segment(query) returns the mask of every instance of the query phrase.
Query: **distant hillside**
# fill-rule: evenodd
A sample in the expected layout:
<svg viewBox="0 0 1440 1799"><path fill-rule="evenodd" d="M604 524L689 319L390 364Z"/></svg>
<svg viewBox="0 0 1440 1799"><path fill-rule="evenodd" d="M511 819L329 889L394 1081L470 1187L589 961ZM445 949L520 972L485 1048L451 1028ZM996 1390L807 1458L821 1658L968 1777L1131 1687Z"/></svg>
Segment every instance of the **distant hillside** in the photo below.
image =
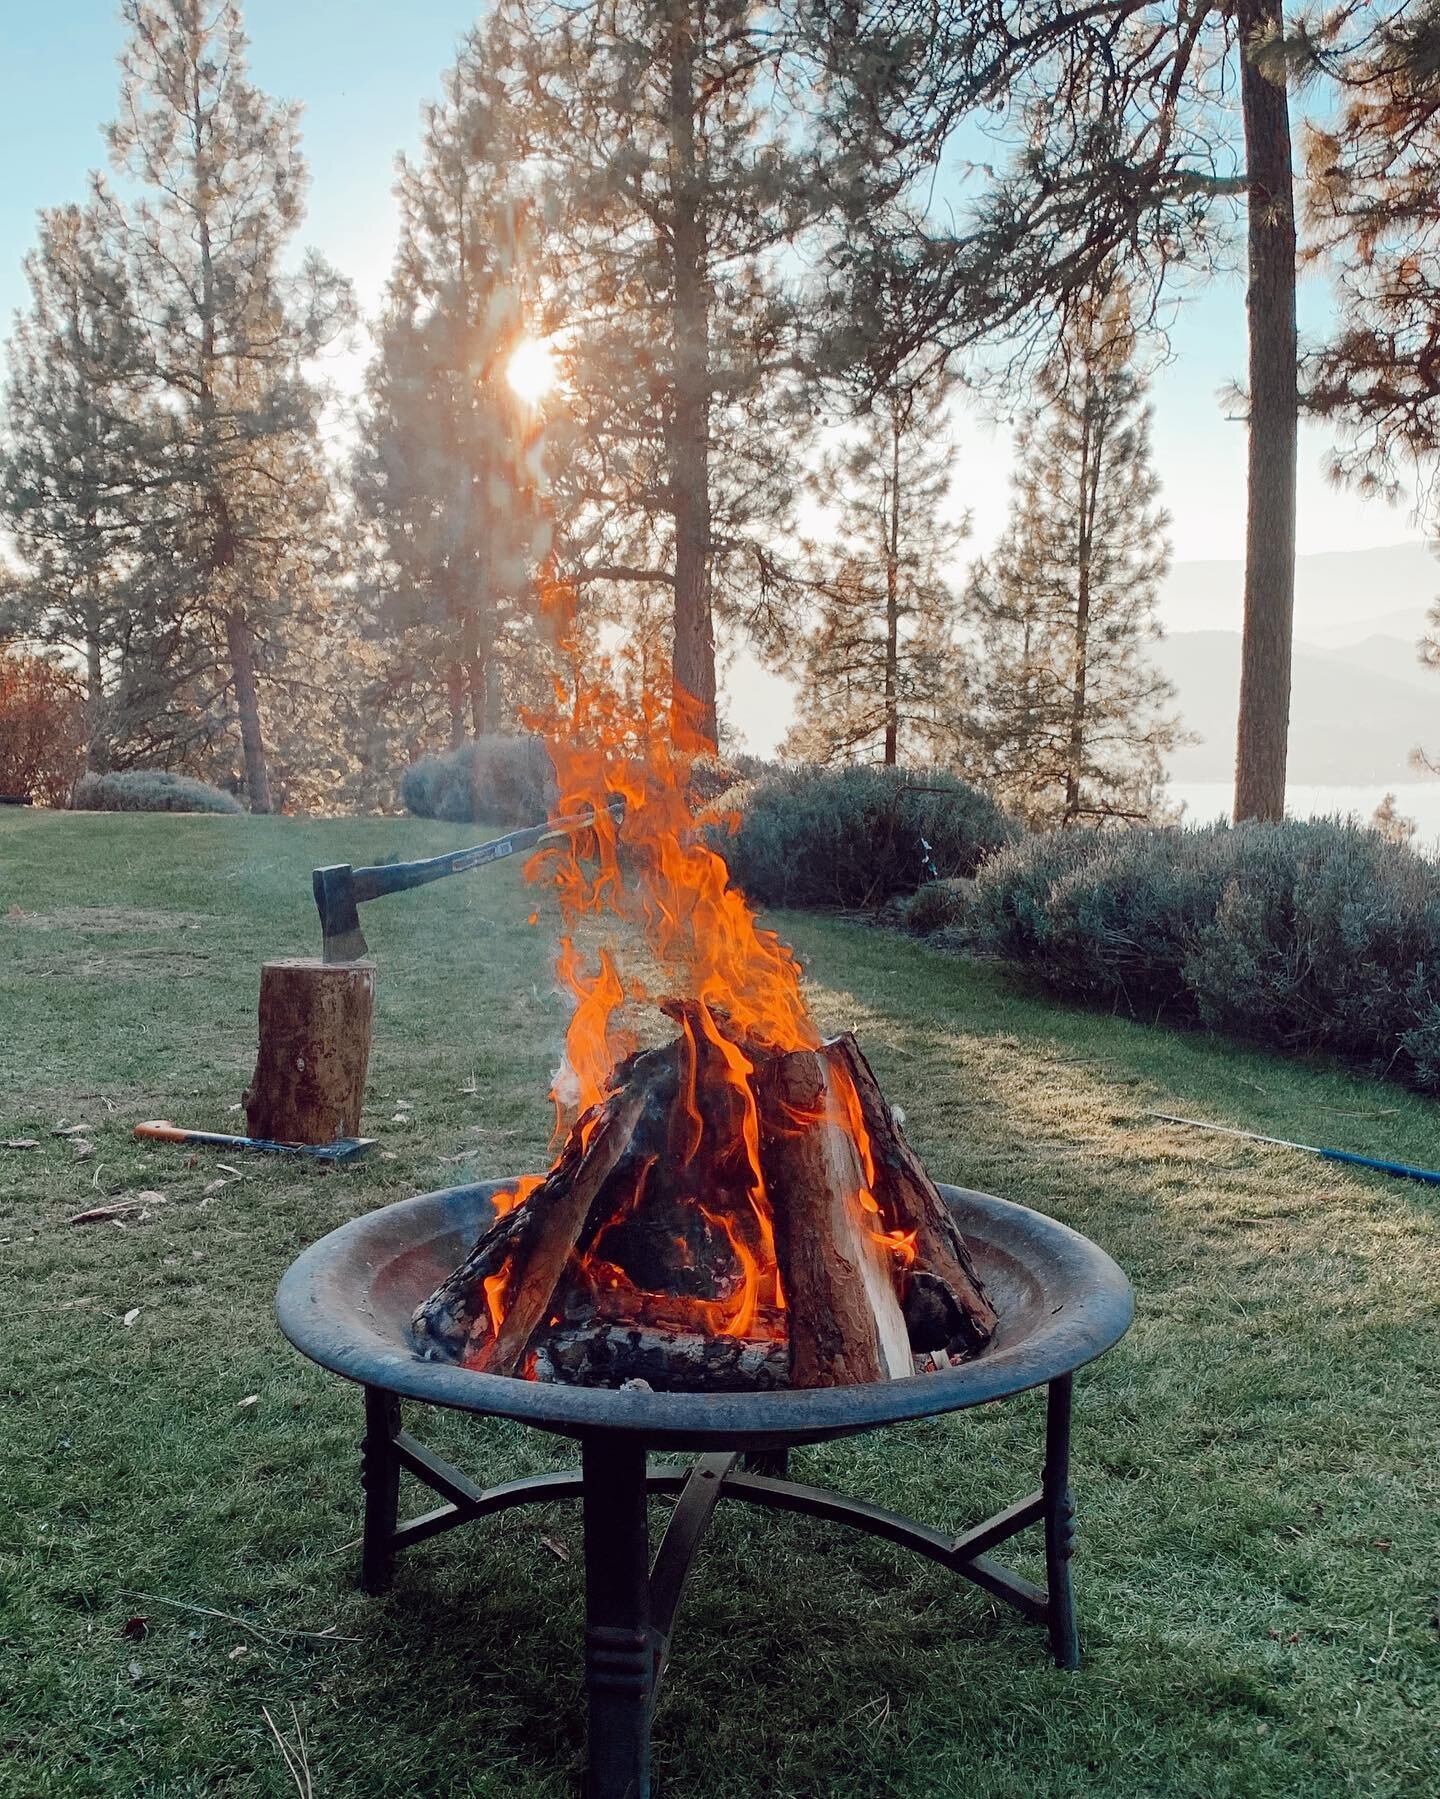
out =
<svg viewBox="0 0 1440 1799"><path fill-rule="evenodd" d="M1372 549L1299 556L1296 565L1296 638L1330 645L1378 633L1405 638L1419 637L1426 612L1440 589L1440 562L1425 542L1415 541ZM1243 567L1239 561L1200 561L1175 563L1162 589L1159 611L1167 629L1174 632L1239 631L1243 612Z"/></svg>
<svg viewBox="0 0 1440 1799"><path fill-rule="evenodd" d="M1440 751L1440 674L1430 674L1413 663L1414 649L1402 639L1372 637L1349 649L1329 650L1297 643L1292 686L1289 780L1306 784L1392 783L1414 778L1407 761L1417 745ZM1232 777L1239 688L1240 638L1237 631L1174 632L1156 648L1156 661L1177 688L1183 723L1203 741L1179 750L1167 761L1171 779L1183 782L1225 781Z"/></svg>

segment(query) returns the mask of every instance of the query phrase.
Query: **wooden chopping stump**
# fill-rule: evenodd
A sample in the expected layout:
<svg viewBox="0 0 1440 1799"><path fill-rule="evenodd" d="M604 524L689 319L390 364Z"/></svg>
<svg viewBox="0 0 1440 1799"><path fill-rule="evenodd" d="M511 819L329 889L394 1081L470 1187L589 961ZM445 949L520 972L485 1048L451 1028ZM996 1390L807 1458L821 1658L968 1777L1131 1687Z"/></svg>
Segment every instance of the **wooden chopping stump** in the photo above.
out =
<svg viewBox="0 0 1440 1799"><path fill-rule="evenodd" d="M264 963L261 972L258 1051L254 1073L243 1097L249 1132L253 1137L319 1146L358 1135L372 1033L375 973L373 963L328 964L314 958L283 958Z"/></svg>

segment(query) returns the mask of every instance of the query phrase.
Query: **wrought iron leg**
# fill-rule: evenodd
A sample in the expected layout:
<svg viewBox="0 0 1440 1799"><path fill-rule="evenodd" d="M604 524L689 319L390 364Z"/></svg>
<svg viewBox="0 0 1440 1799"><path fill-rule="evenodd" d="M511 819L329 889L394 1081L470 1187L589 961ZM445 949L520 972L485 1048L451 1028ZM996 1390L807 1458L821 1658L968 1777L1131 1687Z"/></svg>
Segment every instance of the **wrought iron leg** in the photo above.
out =
<svg viewBox="0 0 1440 1799"><path fill-rule="evenodd" d="M364 1387L365 1427L361 1456L361 1478L365 1496L361 1583L364 1592L377 1596L388 1591L393 1575L401 1464L394 1444L402 1426L398 1396L375 1387Z"/></svg>
<svg viewBox="0 0 1440 1799"><path fill-rule="evenodd" d="M612 1432L587 1436L582 1443L584 1533L586 1584L586 1677L588 1701L588 1758L587 1799L648 1799L650 1792L650 1730L654 1667L654 1641L651 1630L646 1501L646 1453L642 1444Z"/></svg>
<svg viewBox="0 0 1440 1799"><path fill-rule="evenodd" d="M1074 1670L1081 1664L1070 1564L1074 1546L1075 1510L1069 1488L1072 1376L1067 1374L1051 1382L1048 1390L1045 1461L1042 1482L1046 1550L1047 1620L1052 1655L1059 1669Z"/></svg>

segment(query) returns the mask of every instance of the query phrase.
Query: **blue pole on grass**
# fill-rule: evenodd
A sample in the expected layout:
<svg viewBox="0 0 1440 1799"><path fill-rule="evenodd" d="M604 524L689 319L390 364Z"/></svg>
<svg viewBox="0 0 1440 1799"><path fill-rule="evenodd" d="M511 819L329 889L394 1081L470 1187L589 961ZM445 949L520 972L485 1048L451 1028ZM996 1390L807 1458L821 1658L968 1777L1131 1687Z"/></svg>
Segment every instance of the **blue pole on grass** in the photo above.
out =
<svg viewBox="0 0 1440 1799"><path fill-rule="evenodd" d="M1434 1185L1440 1185L1440 1170L1431 1170L1333 1148L1313 1145L1172 1115L1156 1111L1149 1115L1170 1123L1251 1141L1269 1144L1319 1156L1331 1161L1363 1168L1397 1177L1412 1179Z"/></svg>

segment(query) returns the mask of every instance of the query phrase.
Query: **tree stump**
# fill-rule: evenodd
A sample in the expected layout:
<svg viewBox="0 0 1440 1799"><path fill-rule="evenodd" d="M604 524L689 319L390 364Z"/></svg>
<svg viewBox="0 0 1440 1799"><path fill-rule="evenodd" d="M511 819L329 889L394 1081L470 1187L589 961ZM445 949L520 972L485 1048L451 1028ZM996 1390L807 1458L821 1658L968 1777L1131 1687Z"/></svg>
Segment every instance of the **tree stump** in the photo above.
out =
<svg viewBox="0 0 1440 1799"><path fill-rule="evenodd" d="M373 963L329 964L310 958L285 958L264 963L261 973L258 1052L254 1073L243 1097L249 1132L254 1137L284 1142L319 1145L358 1135L371 1040L375 976Z"/></svg>

